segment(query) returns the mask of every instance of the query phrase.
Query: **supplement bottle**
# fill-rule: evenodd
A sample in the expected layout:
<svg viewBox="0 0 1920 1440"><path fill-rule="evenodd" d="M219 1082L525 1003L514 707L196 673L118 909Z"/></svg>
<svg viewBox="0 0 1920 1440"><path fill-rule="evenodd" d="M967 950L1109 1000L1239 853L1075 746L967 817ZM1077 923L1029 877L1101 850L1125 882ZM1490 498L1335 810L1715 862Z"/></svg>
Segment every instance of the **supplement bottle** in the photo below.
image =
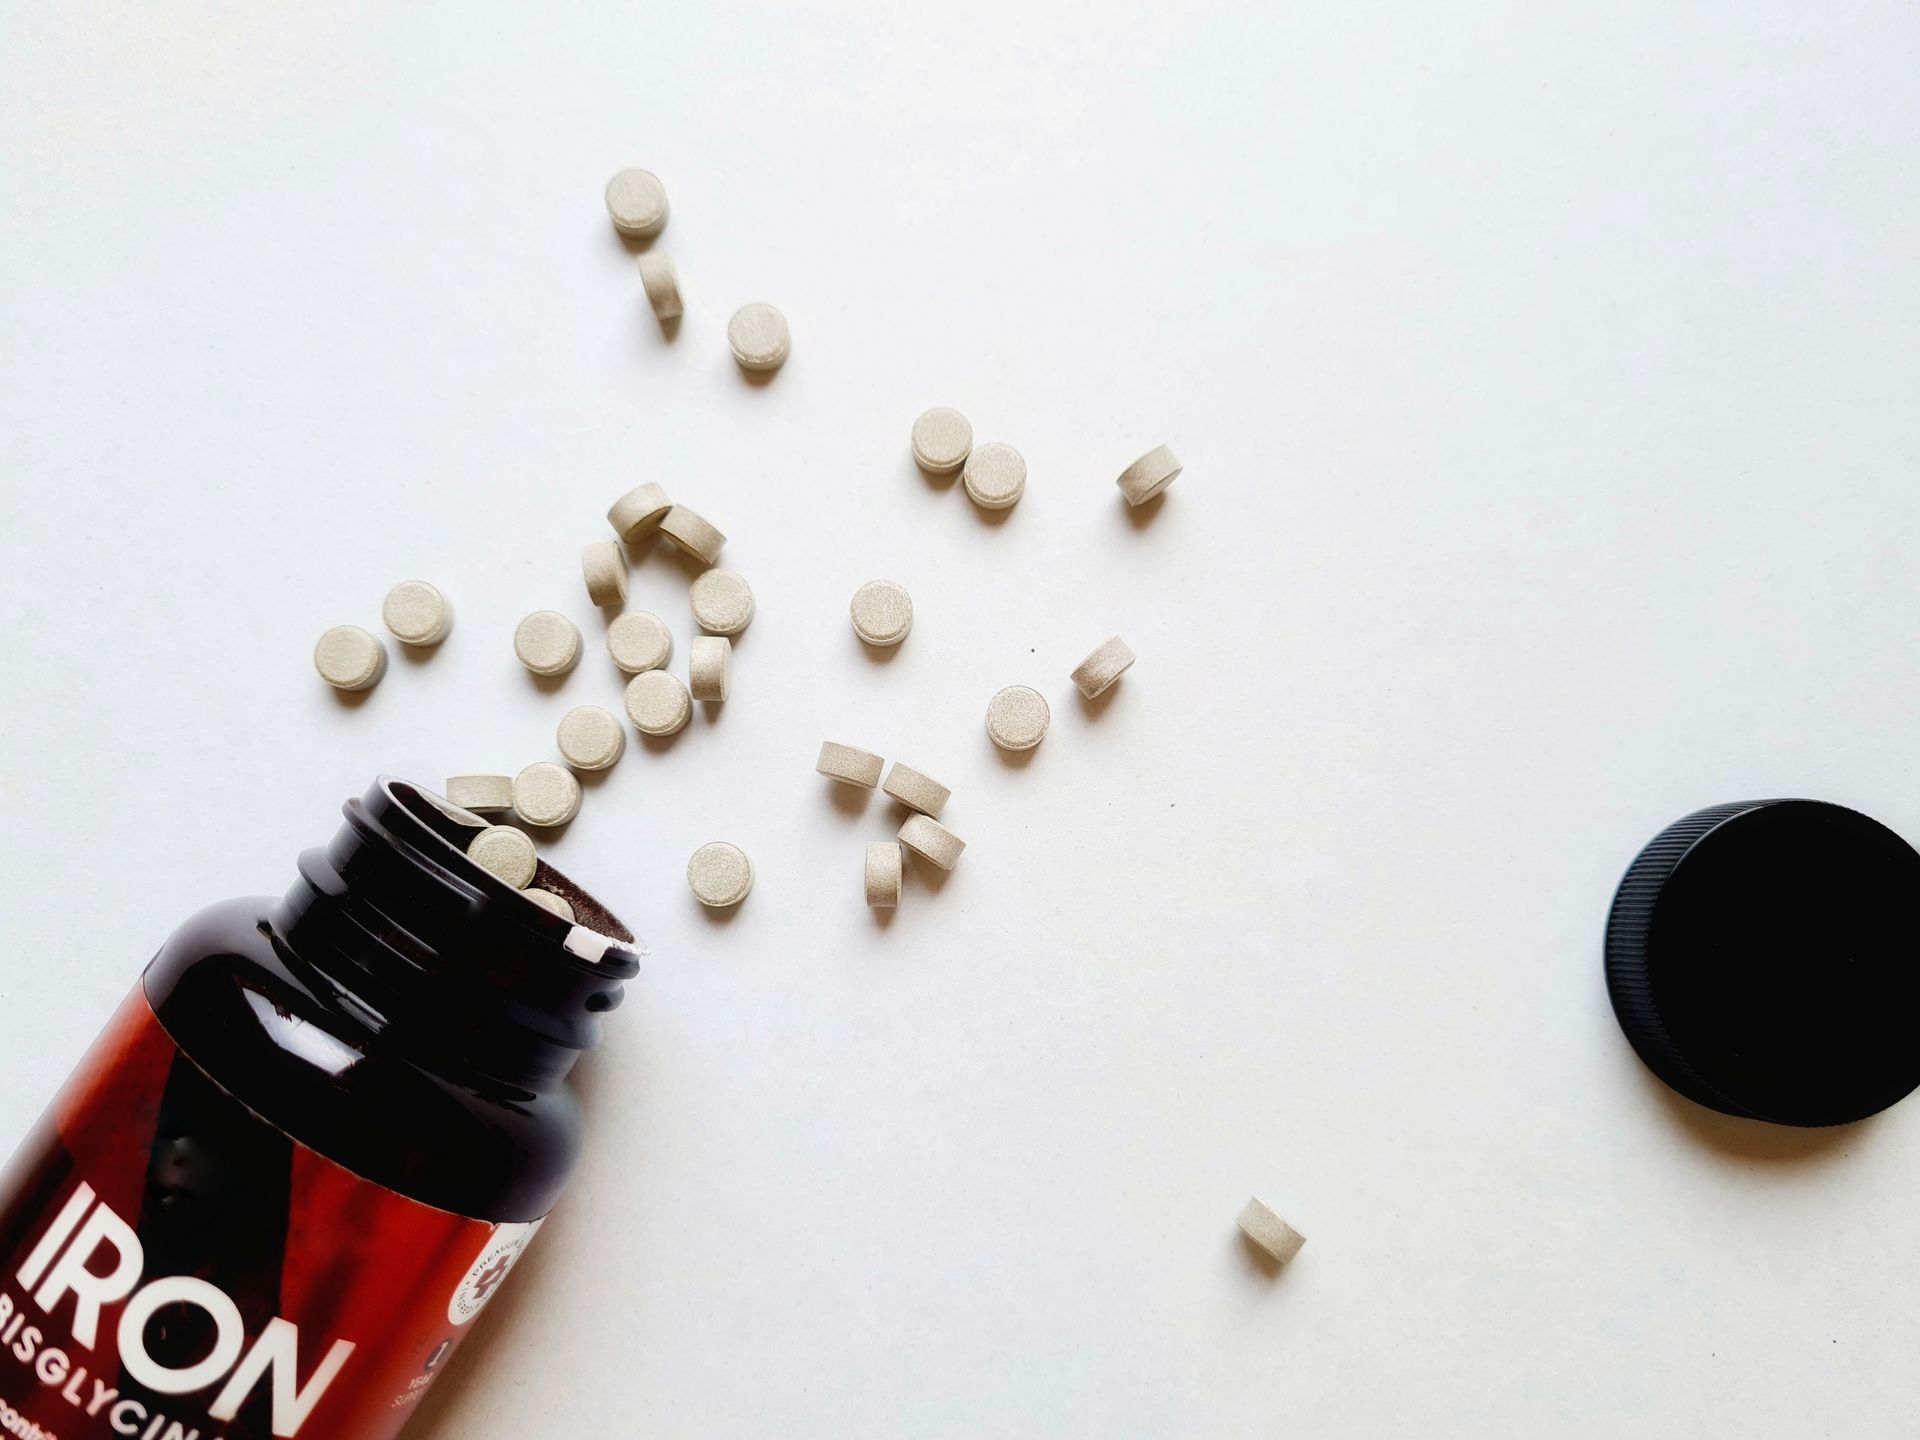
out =
<svg viewBox="0 0 1920 1440"><path fill-rule="evenodd" d="M638 946L615 916L543 861L534 883L571 901L577 924L547 911L467 860L465 843L485 822L401 781L383 780L345 807L346 823L327 846L306 852L285 898L229 901L190 918L166 944L0 1178L0 1435L25 1440L384 1440L396 1433L553 1206L581 1149L580 1119L567 1075L638 968Z"/></svg>

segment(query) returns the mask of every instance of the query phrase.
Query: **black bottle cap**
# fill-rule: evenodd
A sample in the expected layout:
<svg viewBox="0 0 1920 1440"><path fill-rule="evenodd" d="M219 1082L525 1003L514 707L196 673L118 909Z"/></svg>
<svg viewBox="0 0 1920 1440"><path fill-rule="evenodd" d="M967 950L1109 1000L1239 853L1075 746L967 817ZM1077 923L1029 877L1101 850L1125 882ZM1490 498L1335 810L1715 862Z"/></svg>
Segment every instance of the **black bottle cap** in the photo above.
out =
<svg viewBox="0 0 1920 1440"><path fill-rule="evenodd" d="M1636 858L1619 887L1608 921L1605 964L1609 991L1619 1023L1643 1061L1669 1086L1698 1103L1729 1114L1794 1125L1831 1125L1861 1119L1890 1105L1920 1085L1920 854L1880 822L1841 806L1809 800L1771 800L1719 806L1692 814L1663 830Z"/></svg>

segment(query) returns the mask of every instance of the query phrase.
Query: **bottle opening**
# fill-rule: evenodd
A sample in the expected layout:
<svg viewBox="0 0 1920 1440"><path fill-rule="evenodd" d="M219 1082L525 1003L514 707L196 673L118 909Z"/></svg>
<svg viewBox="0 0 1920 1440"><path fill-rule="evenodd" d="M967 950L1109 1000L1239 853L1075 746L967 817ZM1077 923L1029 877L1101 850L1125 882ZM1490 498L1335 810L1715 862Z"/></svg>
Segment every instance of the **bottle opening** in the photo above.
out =
<svg viewBox="0 0 1920 1440"><path fill-rule="evenodd" d="M545 929L587 929L591 934L568 946L569 951L595 963L607 963L607 955L597 952L596 942L614 941L617 947L637 953L638 942L629 928L607 906L542 857L529 887L548 890L569 901L576 917L571 923L537 905L469 859L465 851L474 834L494 823L456 806L439 795L407 781L382 776L373 789L384 791L392 803L454 849L456 865L473 881L499 893L518 896L537 919L552 922Z"/></svg>
<svg viewBox="0 0 1920 1440"><path fill-rule="evenodd" d="M585 888L543 860L532 883L564 897L576 912L571 921L546 909L469 858L465 847L487 821L410 782L384 776L344 807L346 822L329 843L300 855L298 880L283 902L279 924L298 956L326 977L338 1002L360 1016L363 1023L422 1054L451 1052L487 1075L549 1081L562 1077L578 1053L598 1043L600 1016L621 1004L624 981L637 974L642 951L628 926Z"/></svg>

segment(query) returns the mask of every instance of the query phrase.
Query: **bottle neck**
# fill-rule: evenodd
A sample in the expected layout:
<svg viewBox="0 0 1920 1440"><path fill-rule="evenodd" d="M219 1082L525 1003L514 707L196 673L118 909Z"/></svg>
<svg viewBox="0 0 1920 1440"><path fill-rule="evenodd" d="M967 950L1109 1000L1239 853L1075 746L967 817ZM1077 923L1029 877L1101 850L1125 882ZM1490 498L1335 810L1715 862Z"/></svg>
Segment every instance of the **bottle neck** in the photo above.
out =
<svg viewBox="0 0 1920 1440"><path fill-rule="evenodd" d="M560 1085L582 1052L599 1042L602 1016L621 1002L623 983L638 971L638 953L628 929L598 902L543 862L535 882L567 896L580 923L552 914L472 863L464 845L482 823L399 781L383 780L345 807L346 823L328 844L301 854L298 877L271 917L287 961L366 1029L412 1061L462 1083L491 1082L536 1092Z"/></svg>

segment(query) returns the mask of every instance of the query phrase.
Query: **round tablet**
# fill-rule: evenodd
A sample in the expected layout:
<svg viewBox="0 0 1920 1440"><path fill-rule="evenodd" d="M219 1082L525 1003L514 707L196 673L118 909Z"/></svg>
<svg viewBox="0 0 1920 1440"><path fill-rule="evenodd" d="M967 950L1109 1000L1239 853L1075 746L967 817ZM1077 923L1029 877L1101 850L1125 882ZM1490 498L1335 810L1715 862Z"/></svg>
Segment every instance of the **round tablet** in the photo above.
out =
<svg viewBox="0 0 1920 1440"><path fill-rule="evenodd" d="M678 733L689 721L692 710L691 697L686 687L675 677L663 670L655 669L635 675L625 691L625 710L636 729L650 736L663 737Z"/></svg>
<svg viewBox="0 0 1920 1440"><path fill-rule="evenodd" d="M900 843L896 840L889 842L871 842L865 847L864 882L866 903L872 908L893 908L898 906L901 887L903 862Z"/></svg>
<svg viewBox="0 0 1920 1440"><path fill-rule="evenodd" d="M536 873L538 858L533 841L522 830L509 826L490 826L477 834L468 844L466 854L481 868L515 889L525 889Z"/></svg>
<svg viewBox="0 0 1920 1440"><path fill-rule="evenodd" d="M515 777L513 788L515 812L529 824L541 827L555 827L571 821L577 814L581 804L582 792L578 780L565 767L550 761L541 761L528 766Z"/></svg>
<svg viewBox="0 0 1920 1440"><path fill-rule="evenodd" d="M965 842L930 816L916 813L907 817L897 834L900 843L942 869L952 871L965 848Z"/></svg>
<svg viewBox="0 0 1920 1440"><path fill-rule="evenodd" d="M662 322L678 318L683 314L683 307L678 285L676 269L670 257L660 252L648 252L639 257L638 266L645 293L656 318Z"/></svg>
<svg viewBox="0 0 1920 1440"><path fill-rule="evenodd" d="M744 852L736 846L725 842L710 842L696 850L688 862L687 879L695 898L704 906L719 908L735 905L744 900L752 887L753 875L751 864Z"/></svg>
<svg viewBox="0 0 1920 1440"><path fill-rule="evenodd" d="M1071 673L1071 679L1088 700L1096 698L1114 684L1123 673L1135 663L1136 657L1123 640L1116 636L1110 638L1088 656Z"/></svg>
<svg viewBox="0 0 1920 1440"><path fill-rule="evenodd" d="M835 780L869 789L879 785L883 763L882 757L858 748L828 741L822 744L816 764L817 772Z"/></svg>
<svg viewBox="0 0 1920 1440"><path fill-rule="evenodd" d="M902 642L910 632L913 617L911 597L903 586L889 580L874 580L860 586L852 598L850 612L853 628L861 640L873 646L890 647Z"/></svg>
<svg viewBox="0 0 1920 1440"><path fill-rule="evenodd" d="M521 891L525 896L539 906L569 922L573 922L576 918L573 906L566 898L554 892L539 888L531 888Z"/></svg>
<svg viewBox="0 0 1920 1440"><path fill-rule="evenodd" d="M764 302L755 302L742 307L734 313L728 324L728 342L738 366L750 372L767 372L779 369L790 353L791 339L787 320L777 308Z"/></svg>
<svg viewBox="0 0 1920 1440"><path fill-rule="evenodd" d="M1256 1198L1250 1198L1238 1216L1237 1224L1242 1233L1276 1262L1282 1264L1292 1259L1305 1243L1305 1238L1281 1217Z"/></svg>
<svg viewBox="0 0 1920 1440"><path fill-rule="evenodd" d="M516 629L514 641L515 654L528 671L541 676L557 676L567 674L577 664L581 651L581 638L578 630L568 618L556 611L542 610L527 616Z"/></svg>
<svg viewBox="0 0 1920 1440"><path fill-rule="evenodd" d="M689 654L689 688L693 698L703 701L725 701L729 695L732 646L730 640L724 636L698 636L692 641Z"/></svg>
<svg viewBox="0 0 1920 1440"><path fill-rule="evenodd" d="M663 184L651 172L637 168L622 171L613 176L606 187L605 200L613 225L625 235L645 238L658 233L664 226L668 217L669 207Z"/></svg>
<svg viewBox="0 0 1920 1440"><path fill-rule="evenodd" d="M625 553L619 542L597 541L585 546L582 553L582 568L586 587L591 603L602 608L623 604L628 594L628 568Z"/></svg>
<svg viewBox="0 0 1920 1440"><path fill-rule="evenodd" d="M1182 473L1183 466L1168 448L1162 444L1129 465L1116 480L1129 506L1142 505L1160 493Z"/></svg>
<svg viewBox="0 0 1920 1440"><path fill-rule="evenodd" d="M489 823L483 816L456 805L422 787L418 792L419 796L440 813L465 827L475 830L486 828Z"/></svg>
<svg viewBox="0 0 1920 1440"><path fill-rule="evenodd" d="M990 442L971 450L962 466L962 483L970 499L982 509L997 510L1011 508L1022 496L1026 481L1026 464L1019 452L1010 446L997 442Z"/></svg>
<svg viewBox="0 0 1920 1440"><path fill-rule="evenodd" d="M708 565L716 564L726 538L720 530L686 506L673 505L659 521L659 531L684 551Z"/></svg>
<svg viewBox="0 0 1920 1440"><path fill-rule="evenodd" d="M609 522L623 542L635 543L651 535L659 529L661 521L672 507L664 489L657 484L647 483L638 486L621 496L608 511Z"/></svg>
<svg viewBox="0 0 1920 1440"><path fill-rule="evenodd" d="M445 783L445 798L457 807L478 813L493 813L504 812L512 808L512 780L510 776L495 774L470 774L449 777Z"/></svg>
<svg viewBox="0 0 1920 1440"><path fill-rule="evenodd" d="M1002 689L991 698L986 717L987 730L994 744L1005 750L1017 752L1031 750L1044 738L1051 720L1047 701L1036 691L1026 686L1011 686Z"/></svg>
<svg viewBox="0 0 1920 1440"><path fill-rule="evenodd" d="M386 649L375 636L357 626L343 625L328 629L316 644L313 657L316 670L329 685L343 691L359 691L369 689L381 678L387 664Z"/></svg>
<svg viewBox="0 0 1920 1440"><path fill-rule="evenodd" d="M695 619L701 628L711 633L726 636L738 635L747 627L754 613L754 599L747 582L736 572L718 568L705 571L694 579L689 590L689 603Z"/></svg>
<svg viewBox="0 0 1920 1440"><path fill-rule="evenodd" d="M914 423L911 434L911 449L916 462L922 470L935 475L952 475L960 470L971 451L973 435L970 424L962 413L949 407L934 407L921 414Z"/></svg>
<svg viewBox="0 0 1920 1440"><path fill-rule="evenodd" d="M579 770L598 771L611 767L624 753L626 737L624 728L613 714L598 705L582 705L567 712L557 727L557 746L568 764Z"/></svg>
<svg viewBox="0 0 1920 1440"><path fill-rule="evenodd" d="M448 634L452 621L451 607L441 592L429 582L411 579L396 585L385 598L382 614L385 627L401 642L415 646L437 645Z"/></svg>
<svg viewBox="0 0 1920 1440"><path fill-rule="evenodd" d="M888 773L883 788L886 793L909 808L933 818L940 815L951 794L948 788L921 772L896 762Z"/></svg>
<svg viewBox="0 0 1920 1440"><path fill-rule="evenodd" d="M672 652L672 636L664 623L652 612L634 611L617 616L608 626L607 641L609 652L617 667L631 675L655 669L667 664Z"/></svg>

